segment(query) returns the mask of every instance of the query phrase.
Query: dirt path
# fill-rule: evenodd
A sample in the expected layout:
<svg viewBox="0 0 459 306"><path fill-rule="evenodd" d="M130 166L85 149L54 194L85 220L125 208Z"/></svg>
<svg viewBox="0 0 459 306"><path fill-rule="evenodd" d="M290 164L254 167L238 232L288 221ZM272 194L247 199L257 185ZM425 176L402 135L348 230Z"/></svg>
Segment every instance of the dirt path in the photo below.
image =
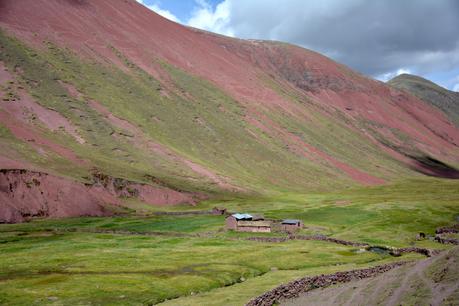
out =
<svg viewBox="0 0 459 306"><path fill-rule="evenodd" d="M334 284L326 288L313 289L302 293L296 298L281 301L281 305L289 306L320 305L388 305L459 305L459 248L457 247L439 255L417 262L398 267L382 274L374 275L369 278L351 281L343 284Z"/></svg>
<svg viewBox="0 0 459 306"><path fill-rule="evenodd" d="M427 265L428 264L424 261L423 261L414 266L410 269L408 273L404 274L403 275L403 279L401 284L395 291L391 296L387 302L387 305L395 306L399 305L398 301L400 301L405 293L410 290L410 284L414 277L415 278L419 278L419 272L424 270ZM385 283L387 287L387 282L385 282Z"/></svg>
<svg viewBox="0 0 459 306"><path fill-rule="evenodd" d="M340 283L346 283L355 280L363 279L375 276L388 271L407 264L407 262L396 262L394 263L386 264L368 268L341 272L337 272L332 274L301 278L284 285L279 286L253 299L246 304L248 306L271 306L285 299L290 299L298 297L302 293L318 288L323 288Z"/></svg>

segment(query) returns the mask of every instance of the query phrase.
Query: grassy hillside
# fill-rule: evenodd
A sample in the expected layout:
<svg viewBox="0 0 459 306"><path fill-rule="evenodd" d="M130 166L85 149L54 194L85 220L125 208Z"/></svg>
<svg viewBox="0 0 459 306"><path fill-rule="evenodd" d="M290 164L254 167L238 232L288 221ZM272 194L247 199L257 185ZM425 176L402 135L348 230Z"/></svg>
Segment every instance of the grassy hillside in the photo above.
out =
<svg viewBox="0 0 459 306"><path fill-rule="evenodd" d="M362 185L377 185L421 176L459 177L459 149L459 131L445 116L417 98L365 77L315 52L283 43L234 39L185 27L168 21L133 1L123 1L117 6L110 2L90 2L36 1L26 0L28 5L6 0L0 16L0 120L0 169L24 169L51 174L69 184L79 184L76 189L97 187L110 188L100 182L100 176L113 181L110 196L119 198L107 203L140 207L141 192L131 186L146 184L187 195L189 204L207 197L216 198L274 196L291 192L298 193L341 190ZM6 189L6 195L20 216L49 215L49 207L43 202L43 210L32 212L11 200L31 186L27 180L22 184L10 174L0 177ZM177 204L164 194L148 204ZM124 194L114 189L130 185ZM55 10L67 18L56 18Z"/></svg>
<svg viewBox="0 0 459 306"><path fill-rule="evenodd" d="M418 76L406 74L402 74L388 81L388 84L398 89L404 90L412 94L443 111L458 127L459 125L459 93L448 90L430 81Z"/></svg>
<svg viewBox="0 0 459 306"><path fill-rule="evenodd" d="M0 59L15 77L11 92L20 91L19 87L24 88L34 100L44 107L60 114L72 123L85 143L81 145L63 131L51 132L34 119L30 122L34 129L48 139L69 149L81 159L87 161L87 166L75 165L71 166L65 158L60 163L57 154L46 147L48 159L35 154L23 156L23 147L29 147L22 138L7 145L15 154L44 168L79 179L90 169L94 167L110 175L140 181L146 181L146 176L150 175L178 188L189 190L217 191L218 187L211 179L193 171L184 161L189 161L198 164L235 185L248 190L264 191L269 190L297 190L338 188L354 184L345 173L326 162L317 162L285 148L285 142L246 122L246 109L212 84L166 63L159 64L169 76L174 86L167 90L167 95L161 94L162 84L135 65L127 61L118 50L111 49L126 65L123 70L111 65L102 65L96 62L78 58L70 50L62 49L49 42L45 43L46 49L38 50L32 49L2 33L1 38L3 49ZM310 126L297 119L259 109L270 121L312 145L332 154L342 161L356 165L361 169L380 172L384 170L386 175L396 170L400 176L407 172L394 160L382 152L373 144L342 124L318 113L311 113ZM128 123L128 129L116 125L93 107L92 101L104 106L112 115ZM174 158L151 148L151 143L166 147L173 154L179 156ZM21 100L4 102L21 104ZM70 93L68 88L77 91L77 95Z"/></svg>

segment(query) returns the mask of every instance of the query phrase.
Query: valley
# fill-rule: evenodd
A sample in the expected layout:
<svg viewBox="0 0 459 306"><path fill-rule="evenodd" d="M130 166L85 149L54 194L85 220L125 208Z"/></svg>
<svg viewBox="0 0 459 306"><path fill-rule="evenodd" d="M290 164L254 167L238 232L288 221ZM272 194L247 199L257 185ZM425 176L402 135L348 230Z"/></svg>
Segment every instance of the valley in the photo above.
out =
<svg viewBox="0 0 459 306"><path fill-rule="evenodd" d="M383 83L315 51L278 41L229 37L170 21L134 0L1 0L0 5L0 305L258 305L318 303L343 304L361 301L372 304L458 304L457 227L459 220L459 161L458 94L418 76L403 74ZM234 213L261 215L278 226L261 226L270 233L233 231L225 227L225 218ZM295 233L280 231L280 221L288 219L304 226ZM393 279L402 279L401 290L392 290ZM434 300L434 293L441 291L441 300Z"/></svg>
<svg viewBox="0 0 459 306"><path fill-rule="evenodd" d="M248 237L284 237L284 233L240 233L223 231L225 216L211 215L185 215L181 216L158 214L154 212L206 210L218 205L232 211L248 211L262 213L269 218L284 218L291 216L304 220L305 227L298 235L320 234L335 238L397 248L413 246L435 250L451 249L453 245L441 244L429 239L416 240L420 231L432 237L437 227L457 223L459 199L456 183L441 179L425 179L377 187L351 189L336 193L284 194L275 197L203 202L196 208L184 205L162 208L154 208L133 202L130 207L137 210L137 215L59 219L43 219L21 224L0 225L0 283L0 302L4 304L60 304L89 303L119 305L133 304L196 305L243 305L253 298L279 285L304 276L311 276L374 266L392 262L420 260L426 257L416 253L407 253L399 257L365 251L360 247L346 246L328 242L295 240L278 243L249 241Z"/></svg>

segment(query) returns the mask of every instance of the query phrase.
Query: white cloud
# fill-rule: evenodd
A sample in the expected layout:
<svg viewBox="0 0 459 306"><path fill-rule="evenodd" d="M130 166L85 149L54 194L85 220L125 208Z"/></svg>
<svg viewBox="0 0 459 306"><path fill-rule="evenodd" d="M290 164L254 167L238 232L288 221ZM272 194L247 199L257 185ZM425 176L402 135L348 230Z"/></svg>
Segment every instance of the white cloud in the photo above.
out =
<svg viewBox="0 0 459 306"><path fill-rule="evenodd" d="M172 21L179 23L181 23L181 21L174 15L169 11L167 10L161 9L159 5L157 4L148 5L143 1L145 0L136 0L137 2L141 4L160 15Z"/></svg>
<svg viewBox="0 0 459 306"><path fill-rule="evenodd" d="M452 91L459 92L459 75L456 75L456 76L444 81L445 82L440 82L440 85Z"/></svg>
<svg viewBox="0 0 459 306"><path fill-rule="evenodd" d="M428 0L405 0L399 4L392 1L338 0L307 1L303 0L284 0L280 5L278 0L219 0L217 5L211 5L209 0L194 0L195 7L186 19L180 20L169 11L162 9L160 0L136 0L167 18L186 25L225 35L242 38L279 40L296 44L322 53L363 73L384 81L403 73L413 73L425 76L434 73L450 71L459 68L459 36L456 25L459 17L459 1L455 0L432 1ZM452 90L459 81L451 81L447 84ZM430 22L425 23L425 16L429 16Z"/></svg>
<svg viewBox="0 0 459 306"><path fill-rule="evenodd" d="M218 4L214 10L211 5L204 0L195 0L196 4L198 5L196 9L192 12L191 17L188 21L187 25L201 29L210 31L229 36L234 36L234 31L230 28L231 14L231 4L229 0L226 0Z"/></svg>
<svg viewBox="0 0 459 306"><path fill-rule="evenodd" d="M397 70L402 67L409 67L412 73L424 75L440 71L449 71L459 66L459 36L456 25L459 17L459 3L455 0L432 1L428 0L405 0L400 3L391 1L339 0L308 1L302 0L277 0L220 0L214 10L207 0L195 0L198 8L192 12L192 16L186 24L214 32L241 38L266 39L285 41L306 47L327 55L365 74L386 80L397 75ZM429 16L430 22L425 23L425 16Z"/></svg>
<svg viewBox="0 0 459 306"><path fill-rule="evenodd" d="M459 75L455 77L454 80L454 85L452 87L452 91L459 92Z"/></svg>
<svg viewBox="0 0 459 306"><path fill-rule="evenodd" d="M380 75L376 78L378 79L384 82L385 82L399 75L404 74L411 74L411 73L410 69L400 68L398 70Z"/></svg>

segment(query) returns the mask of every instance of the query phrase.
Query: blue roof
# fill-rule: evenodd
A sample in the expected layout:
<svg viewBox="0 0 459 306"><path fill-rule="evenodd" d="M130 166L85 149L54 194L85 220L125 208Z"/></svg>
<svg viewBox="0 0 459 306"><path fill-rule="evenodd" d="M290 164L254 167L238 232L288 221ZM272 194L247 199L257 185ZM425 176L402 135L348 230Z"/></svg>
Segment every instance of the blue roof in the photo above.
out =
<svg viewBox="0 0 459 306"><path fill-rule="evenodd" d="M244 214L236 213L237 214L233 214L232 216L239 220L242 219L251 219L253 218L252 215L245 213Z"/></svg>

